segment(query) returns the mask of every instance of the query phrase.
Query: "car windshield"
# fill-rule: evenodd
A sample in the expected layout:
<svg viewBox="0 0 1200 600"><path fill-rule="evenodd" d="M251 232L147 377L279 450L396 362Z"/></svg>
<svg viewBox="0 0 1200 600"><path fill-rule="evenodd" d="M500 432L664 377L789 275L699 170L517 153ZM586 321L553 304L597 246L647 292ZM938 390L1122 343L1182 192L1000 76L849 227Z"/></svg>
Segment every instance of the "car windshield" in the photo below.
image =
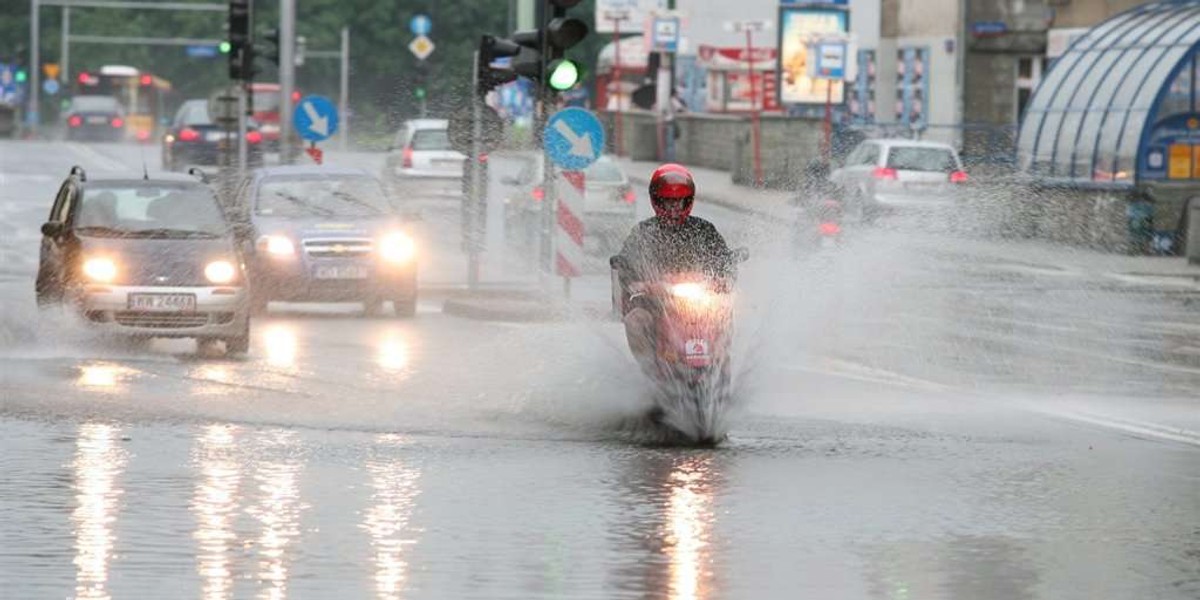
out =
<svg viewBox="0 0 1200 600"><path fill-rule="evenodd" d="M610 160L602 157L586 169L586 177L588 181L611 183L619 183L625 181L622 172L615 163Z"/></svg>
<svg viewBox="0 0 1200 600"><path fill-rule="evenodd" d="M414 133L411 145L414 151L447 151L452 149L447 130L443 129L421 129Z"/></svg>
<svg viewBox="0 0 1200 600"><path fill-rule="evenodd" d="M92 111L115 112L120 110L120 106L115 98L107 96L80 96L74 98L71 103L71 109L74 111Z"/></svg>
<svg viewBox="0 0 1200 600"><path fill-rule="evenodd" d="M953 153L943 148L909 147L892 147L888 156L888 168L900 170L934 172L951 172L958 169Z"/></svg>
<svg viewBox="0 0 1200 600"><path fill-rule="evenodd" d="M212 237L224 235L227 225L213 192L202 186L182 184L175 185L151 182L132 184L93 184L84 191L74 225L77 231L83 235L110 237Z"/></svg>
<svg viewBox="0 0 1200 600"><path fill-rule="evenodd" d="M325 217L367 217L387 214L392 211L381 186L375 179L363 176L313 176L309 177L280 177L266 179L257 192L256 213L260 215L290 218Z"/></svg>
<svg viewBox="0 0 1200 600"><path fill-rule="evenodd" d="M197 102L193 101L185 104L181 109L182 113L181 121L183 125L187 126L200 125L210 125L212 122L209 116L207 102Z"/></svg>
<svg viewBox="0 0 1200 600"><path fill-rule="evenodd" d="M276 91L254 91L252 95L252 103L254 112L277 112L280 108L280 92Z"/></svg>

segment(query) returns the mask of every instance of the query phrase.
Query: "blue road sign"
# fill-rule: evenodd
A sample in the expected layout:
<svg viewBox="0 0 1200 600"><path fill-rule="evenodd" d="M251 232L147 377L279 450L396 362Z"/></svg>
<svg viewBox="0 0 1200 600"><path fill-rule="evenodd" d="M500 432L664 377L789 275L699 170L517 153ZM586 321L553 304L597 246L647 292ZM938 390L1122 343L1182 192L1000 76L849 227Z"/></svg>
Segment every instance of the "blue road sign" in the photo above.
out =
<svg viewBox="0 0 1200 600"><path fill-rule="evenodd" d="M58 93L60 89L60 83L55 79L46 79L43 83L43 91L48 95L54 95Z"/></svg>
<svg viewBox="0 0 1200 600"><path fill-rule="evenodd" d="M567 170L583 170L597 160L603 151L605 140L603 125L592 112L581 108L571 107L559 111L550 118L545 129L543 138L547 155L553 163Z"/></svg>
<svg viewBox="0 0 1200 600"><path fill-rule="evenodd" d="M218 54L218 47L214 45L191 45L186 47L186 55L190 58L215 58Z"/></svg>
<svg viewBox="0 0 1200 600"><path fill-rule="evenodd" d="M678 51L680 35L680 19L677 17L655 17L652 26L652 46L654 51L673 53Z"/></svg>
<svg viewBox="0 0 1200 600"><path fill-rule="evenodd" d="M293 122L299 136L305 140L315 142L326 140L337 131L339 117L335 105L327 98L317 95L310 95L302 98L294 111Z"/></svg>
<svg viewBox="0 0 1200 600"><path fill-rule="evenodd" d="M432 20L428 15L422 14L417 14L412 17L409 24L410 26L410 31L417 36L424 36L430 34L432 27Z"/></svg>

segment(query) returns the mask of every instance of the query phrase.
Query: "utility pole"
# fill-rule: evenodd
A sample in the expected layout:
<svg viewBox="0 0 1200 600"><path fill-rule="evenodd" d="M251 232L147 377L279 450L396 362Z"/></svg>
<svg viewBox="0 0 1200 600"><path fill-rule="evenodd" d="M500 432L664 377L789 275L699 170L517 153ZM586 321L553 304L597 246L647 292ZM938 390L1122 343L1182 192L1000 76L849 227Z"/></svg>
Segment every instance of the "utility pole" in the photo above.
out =
<svg viewBox="0 0 1200 600"><path fill-rule="evenodd" d="M31 16L30 23L31 45L29 51L30 60L29 71L29 102L26 115L31 134L37 135L40 118L39 114L40 66L40 57L39 48L40 44L39 31L39 20L40 4L39 0L31 0Z"/></svg>
<svg viewBox="0 0 1200 600"><path fill-rule="evenodd" d="M482 166L481 162L482 148L482 99L478 98L480 66L480 53L477 48L473 54L472 85L472 135L471 154L468 160L471 182L470 187L469 208L463 216L469 220L467 224L468 238L467 242L468 260L468 288L473 291L478 287L480 275L480 256L477 224L482 215Z"/></svg>
<svg viewBox="0 0 1200 600"><path fill-rule="evenodd" d="M294 91L295 61L294 55L295 43L295 0L280 0L279 45L279 73L281 100L280 105L280 164L291 164L293 156L292 144L293 130L293 110L292 95Z"/></svg>
<svg viewBox="0 0 1200 600"><path fill-rule="evenodd" d="M60 43L60 66L59 79L61 83L65 85L69 80L69 48L70 26L70 16L71 10L70 6L64 6L62 10L61 38Z"/></svg>
<svg viewBox="0 0 1200 600"><path fill-rule="evenodd" d="M349 81L349 71L350 67L349 56L350 34L349 27L343 27L341 33L341 60L339 110L341 121L339 128L339 139L340 149L345 152L348 148L348 133L350 122L350 117L348 107Z"/></svg>

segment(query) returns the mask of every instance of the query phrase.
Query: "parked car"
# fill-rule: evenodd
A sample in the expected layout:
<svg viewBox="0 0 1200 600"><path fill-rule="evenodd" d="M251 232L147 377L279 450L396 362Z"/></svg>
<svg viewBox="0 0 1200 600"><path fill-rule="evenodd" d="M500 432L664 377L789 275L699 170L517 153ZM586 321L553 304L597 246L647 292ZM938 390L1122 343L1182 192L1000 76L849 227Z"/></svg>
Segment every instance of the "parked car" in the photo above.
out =
<svg viewBox="0 0 1200 600"><path fill-rule="evenodd" d="M35 288L39 307L62 305L76 309L87 324L103 331L140 337L186 337L206 341L223 340L228 353L247 353L249 342L249 298L246 275L234 232L211 189L200 181L182 176L147 178L89 178L83 169L75 166L59 189L47 221L42 227L41 255Z"/></svg>
<svg viewBox="0 0 1200 600"><path fill-rule="evenodd" d="M64 114L65 124L65 136L67 140L120 141L125 137L125 110L113 96L93 95L81 95L73 97Z"/></svg>
<svg viewBox="0 0 1200 600"><path fill-rule="evenodd" d="M223 152L228 151L235 161L237 154L237 139L235 134L229 134L210 118L207 99L192 99L183 103L176 113L162 143L162 164L166 170L178 171L190 165L209 166L219 166ZM263 136L257 123L251 120L248 124L246 136L247 146L247 161L250 166L261 166L263 162Z"/></svg>
<svg viewBox="0 0 1200 600"><path fill-rule="evenodd" d="M604 155L585 170L585 193L582 218L584 226L586 248L603 253L617 250L637 221L637 196L626 175L611 156ZM544 155L540 153L528 153L521 156L522 166L515 175L503 175L501 182L512 190L505 198L506 212L510 235L528 238L536 234L546 196L544 185Z"/></svg>
<svg viewBox="0 0 1200 600"><path fill-rule="evenodd" d="M395 194L404 196L447 195L459 196L462 192L465 155L453 149L448 133L449 121L439 119L418 119L405 122L388 149L381 178Z"/></svg>
<svg viewBox="0 0 1200 600"><path fill-rule="evenodd" d="M249 264L254 285L253 310L259 314L266 313L269 301L315 302L361 301L369 315L381 312L384 301L391 300L397 317L415 316L418 293L416 244L408 229L413 218L400 215L389 201L379 180L359 169L307 166L289 166L258 169L240 184L234 206L241 219L251 223L255 244Z"/></svg>
<svg viewBox="0 0 1200 600"><path fill-rule="evenodd" d="M969 181L955 148L942 143L901 139L874 139L864 141L848 155L843 166L832 171L829 179L841 192L847 217L869 220L880 214L910 209L951 208L960 195L959 185Z"/></svg>

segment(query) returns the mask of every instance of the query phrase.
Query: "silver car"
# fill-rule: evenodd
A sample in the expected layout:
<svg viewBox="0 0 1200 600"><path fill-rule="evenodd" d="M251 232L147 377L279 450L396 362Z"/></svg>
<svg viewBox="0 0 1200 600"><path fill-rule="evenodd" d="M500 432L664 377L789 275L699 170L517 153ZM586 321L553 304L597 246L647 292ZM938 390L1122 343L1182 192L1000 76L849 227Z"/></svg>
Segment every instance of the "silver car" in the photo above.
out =
<svg viewBox="0 0 1200 600"><path fill-rule="evenodd" d="M830 173L830 181L841 191L847 217L853 219L870 219L879 214L909 210L953 208L960 191L960 186L969 181L955 148L943 143L897 139L874 139L863 142L848 155L844 165Z"/></svg>
<svg viewBox="0 0 1200 600"><path fill-rule="evenodd" d="M249 302L245 272L235 237L211 189L197 181L180 177L89 179L81 168L75 167L60 188L42 231L41 256L36 286L39 307L65 305L77 310L87 324L102 331L137 337L186 337L204 341L224 341L228 353L245 354L249 343Z"/></svg>
<svg viewBox="0 0 1200 600"><path fill-rule="evenodd" d="M447 120L437 119L419 119L406 121L389 147L381 179L392 191L394 195L445 195L458 196L462 194L462 180L465 155L454 150L449 137Z"/></svg>

